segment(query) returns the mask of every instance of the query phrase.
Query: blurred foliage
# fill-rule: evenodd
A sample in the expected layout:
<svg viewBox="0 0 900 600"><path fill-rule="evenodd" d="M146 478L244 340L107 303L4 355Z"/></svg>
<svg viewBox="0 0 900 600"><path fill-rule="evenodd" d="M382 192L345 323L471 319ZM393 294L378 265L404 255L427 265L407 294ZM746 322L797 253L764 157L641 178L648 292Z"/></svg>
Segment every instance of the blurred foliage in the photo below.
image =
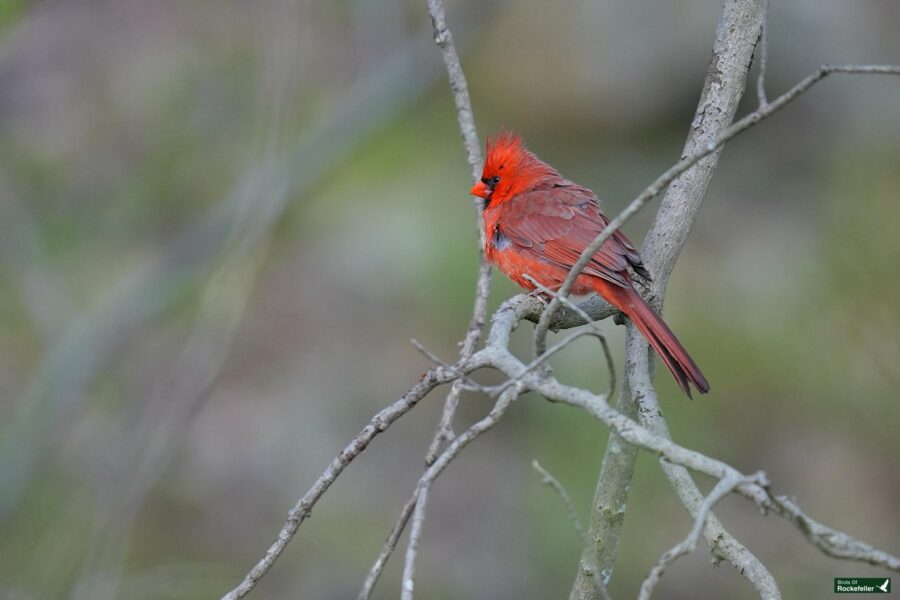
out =
<svg viewBox="0 0 900 600"><path fill-rule="evenodd" d="M28 0L0 0L0 32L1 32L15 23L25 11L29 4Z"/></svg>
<svg viewBox="0 0 900 600"><path fill-rule="evenodd" d="M443 358L453 357L469 316L477 261L469 173L424 5L410 0L285 0L146 3L138 0L7 1L0 5L0 387L0 598L212 598L236 583L267 547L293 502L377 409L397 398L428 365L407 342L413 336ZM837 76L728 147L670 287L665 315L714 385L711 395L688 403L664 371L656 380L675 440L749 470L763 469L816 518L895 552L900 486L896 468L900 345L900 249L898 82ZM503 126L517 128L539 155L598 192L612 215L677 157L703 80L718 8L705 2L479 2L460 0L447 6L469 78L481 135ZM552 598L567 595L581 547L558 499L529 467L535 457L567 486L585 522L607 433L585 415L527 395L496 430L466 451L434 488L420 558L418 588L425 598ZM341 476L255 595L263 598L352 598L418 477L443 398L436 392L396 425ZM899 6L892 0L864 0L865 9L835 0L804 0L771 9L769 96L824 62L897 62ZM882 576L876 568L838 563L815 552L792 528L730 498L719 511L724 523L771 567L787 598L829 595L833 576ZM631 495L613 597L632 597L653 561L690 528L651 456L641 456ZM658 593L666 598L752 598L748 585L726 565L713 570L702 550L667 572ZM553 361L560 378L601 391L607 386L600 350L584 339ZM189 395L191 379L211 364L224 343L229 356L211 386ZM485 398L467 394L460 409L458 428L485 413ZM395 596L402 560L392 559L376 596ZM625 228L638 241L653 216L652 205ZM490 303L494 307L517 290L498 274ZM530 326L515 332L515 349L529 352ZM621 357L622 330L609 322L610 340ZM66 365L52 362L71 340ZM128 287L152 273L153 286ZM112 310L124 297L135 306Z"/></svg>

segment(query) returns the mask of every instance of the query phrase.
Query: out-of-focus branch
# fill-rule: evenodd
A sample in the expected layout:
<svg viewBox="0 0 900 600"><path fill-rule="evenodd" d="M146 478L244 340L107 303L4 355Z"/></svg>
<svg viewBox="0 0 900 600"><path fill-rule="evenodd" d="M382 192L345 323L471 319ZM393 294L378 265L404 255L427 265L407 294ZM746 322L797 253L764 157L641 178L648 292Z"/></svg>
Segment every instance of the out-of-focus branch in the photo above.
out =
<svg viewBox="0 0 900 600"><path fill-rule="evenodd" d="M246 205L244 196L261 172L271 165L251 164L226 198L164 250L155 262L120 279L85 313L76 316L47 351L12 416L0 430L0 479L5 483L0 492L0 520L17 503L43 453L50 446L46 442L55 430L53 423L64 410L72 410L97 374L118 356L118 351L143 327L159 318L193 283L209 275L230 244ZM372 131L421 97L437 80L441 72L428 56L433 43L430 28L423 30L406 42L345 93L333 110L308 127L275 168L281 173L288 198L302 197L357 147ZM476 35L484 21L480 18L467 24L470 35ZM265 194L253 208L266 211L270 196Z"/></svg>
<svg viewBox="0 0 900 600"><path fill-rule="evenodd" d="M195 322L171 373L141 403L139 415L126 443L119 450L120 458L106 481L108 489L96 506L95 535L82 561L82 577L72 600L101 600L118 596L127 547L133 526L146 497L155 487L177 454L182 439L196 414L206 401L224 366L255 282L257 272L265 257L269 243L251 233L259 223L251 223L247 225L247 236L230 254L204 290Z"/></svg>
<svg viewBox="0 0 900 600"><path fill-rule="evenodd" d="M589 551L590 543L586 532L582 526L577 514L574 504L570 496L561 483L551 474L539 464L537 460L532 460L532 466L542 477L542 482L556 492L560 497L567 511L570 520L578 536L584 551ZM599 568L595 565L589 565L591 572L591 577L597 592L603 600L611 600L610 596L601 578Z"/></svg>
<svg viewBox="0 0 900 600"><path fill-rule="evenodd" d="M76 304L62 274L45 257L45 248L36 222L30 210L4 172L0 169L0 259L7 263L12 275L11 281L21 296L21 303L44 343L48 346L54 342L59 332L75 313Z"/></svg>
<svg viewBox="0 0 900 600"><path fill-rule="evenodd" d="M149 398L142 399L134 427L120 452L121 457L107 481L108 491L99 503L95 537L82 562L83 577L72 600L102 600L118 596L127 547L135 521L146 498L174 459L191 420L208 398L224 367L256 282L257 275L271 245L271 233L287 206L288 197L285 183L289 176L278 164L283 161L290 130L286 122L287 108L295 103L291 72L298 50L294 26L289 14L267 13L272 24L263 46L267 51L261 65L260 101L255 120L258 146L248 163L253 166L239 192L234 229L229 236L228 251L203 291L191 331L169 376L156 385Z"/></svg>
<svg viewBox="0 0 900 600"><path fill-rule="evenodd" d="M429 0L428 5L432 20L434 40L441 50L457 112L460 130L465 143L467 157L474 178L478 177L481 168L482 158L466 82L455 47L452 35L447 25L444 8L440 0ZM472 316L460 352L460 360L455 366L442 368L450 370L469 360L476 348L485 324L490 286L491 269L485 258L483 250L483 234L480 224L480 205L476 202L476 223L478 232L480 264ZM239 598L249 592L275 561L296 531L302 521L298 516L307 512L304 502L319 496L309 496L324 479L320 478L319 482L295 506L277 539L263 558L247 576L240 586L228 594L224 598ZM441 443L452 438L452 422L460 394L465 386L465 379L457 375L448 394L440 423L426 457L426 463L431 464ZM362 598L368 594L378 577L409 517L409 511L404 509L403 514L390 535L385 549L373 568L361 593ZM421 496L417 493L406 506L411 507ZM329 480L327 471L323 476L329 485L333 478ZM334 477L340 474L339 470L334 473ZM326 490L327 484L318 495Z"/></svg>

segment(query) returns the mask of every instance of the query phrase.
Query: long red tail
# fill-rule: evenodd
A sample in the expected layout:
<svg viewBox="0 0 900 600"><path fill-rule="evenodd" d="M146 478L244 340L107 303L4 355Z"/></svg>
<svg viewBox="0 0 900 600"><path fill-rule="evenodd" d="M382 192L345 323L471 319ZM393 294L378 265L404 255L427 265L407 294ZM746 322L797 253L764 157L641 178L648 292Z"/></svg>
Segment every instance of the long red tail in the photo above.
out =
<svg viewBox="0 0 900 600"><path fill-rule="evenodd" d="M597 278L594 287L597 292L629 317L661 358L673 375L683 391L690 397L691 393L689 383L694 385L701 394L709 391L709 384L699 368L671 330L662 319L643 299L635 290L618 286Z"/></svg>

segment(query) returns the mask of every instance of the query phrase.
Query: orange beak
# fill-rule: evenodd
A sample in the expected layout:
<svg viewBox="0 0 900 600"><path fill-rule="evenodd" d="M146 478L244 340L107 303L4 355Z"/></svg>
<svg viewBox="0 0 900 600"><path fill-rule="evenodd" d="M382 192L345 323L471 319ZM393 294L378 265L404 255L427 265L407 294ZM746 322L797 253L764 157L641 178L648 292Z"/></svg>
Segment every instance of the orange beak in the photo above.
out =
<svg viewBox="0 0 900 600"><path fill-rule="evenodd" d="M491 195L492 191L484 182L478 181L471 189L469 193L472 195L480 197L486 200Z"/></svg>

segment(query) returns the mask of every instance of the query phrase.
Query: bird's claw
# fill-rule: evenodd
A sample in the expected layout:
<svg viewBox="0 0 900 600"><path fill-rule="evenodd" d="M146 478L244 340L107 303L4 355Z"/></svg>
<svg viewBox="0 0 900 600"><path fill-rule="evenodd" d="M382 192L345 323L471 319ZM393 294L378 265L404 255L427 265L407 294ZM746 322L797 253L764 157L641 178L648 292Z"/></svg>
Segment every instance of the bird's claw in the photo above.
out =
<svg viewBox="0 0 900 600"><path fill-rule="evenodd" d="M528 293L528 296L535 298L541 301L545 306L549 304L551 300L551 295L539 289L535 289Z"/></svg>

